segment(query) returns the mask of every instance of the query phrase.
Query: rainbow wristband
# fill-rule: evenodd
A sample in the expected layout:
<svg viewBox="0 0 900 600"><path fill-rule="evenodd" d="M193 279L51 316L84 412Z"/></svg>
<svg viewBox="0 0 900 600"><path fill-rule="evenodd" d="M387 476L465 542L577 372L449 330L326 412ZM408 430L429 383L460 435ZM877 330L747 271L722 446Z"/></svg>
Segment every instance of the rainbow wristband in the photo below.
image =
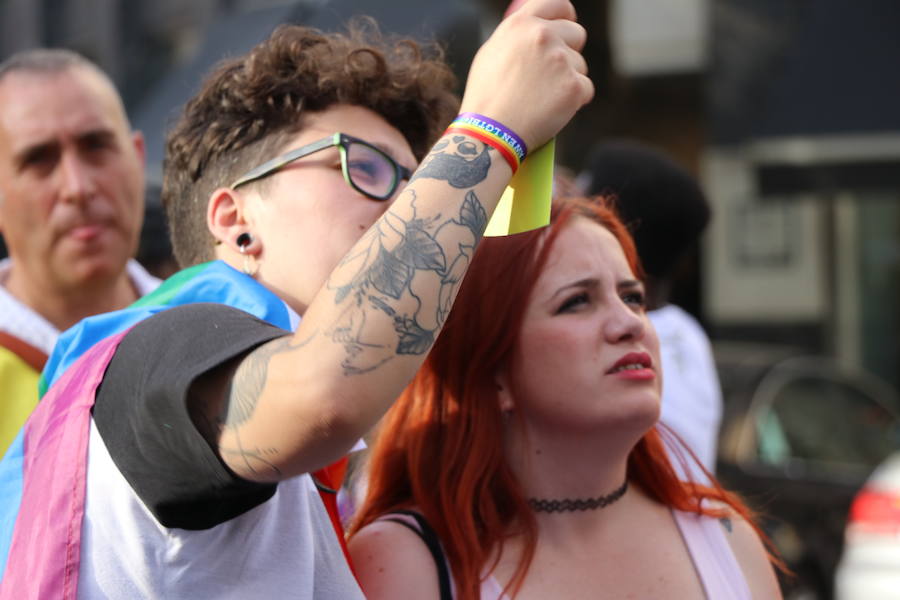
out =
<svg viewBox="0 0 900 600"><path fill-rule="evenodd" d="M461 113L449 126L445 133L459 132L469 135L496 149L507 162L508 162L514 174L527 154L527 148L523 140L512 131L500 123L482 115L474 113Z"/></svg>

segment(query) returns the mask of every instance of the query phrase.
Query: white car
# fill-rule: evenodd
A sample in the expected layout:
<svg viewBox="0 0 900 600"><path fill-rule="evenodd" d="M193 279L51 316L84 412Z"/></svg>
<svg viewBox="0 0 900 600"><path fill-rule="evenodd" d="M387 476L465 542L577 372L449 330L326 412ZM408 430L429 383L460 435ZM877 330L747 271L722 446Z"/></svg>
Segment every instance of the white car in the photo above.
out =
<svg viewBox="0 0 900 600"><path fill-rule="evenodd" d="M836 572L835 581L835 600L900 600L900 452L894 452L872 474L853 501L847 521L843 553Z"/></svg>

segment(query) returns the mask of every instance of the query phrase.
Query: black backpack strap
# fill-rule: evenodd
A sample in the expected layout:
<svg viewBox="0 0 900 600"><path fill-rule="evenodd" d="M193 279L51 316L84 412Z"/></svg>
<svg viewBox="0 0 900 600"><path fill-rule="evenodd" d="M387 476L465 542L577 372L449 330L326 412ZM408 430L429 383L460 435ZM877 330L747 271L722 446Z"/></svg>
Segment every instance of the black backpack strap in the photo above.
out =
<svg viewBox="0 0 900 600"><path fill-rule="evenodd" d="M383 516L380 520L385 520L395 522L406 527L418 535L426 545L432 556L437 568L439 582L440 600L453 600L451 589L449 571L446 559L438 537L423 515L415 511L409 510L397 510ZM390 516L395 514L400 514L409 516L415 519L418 525L418 529L406 521Z"/></svg>

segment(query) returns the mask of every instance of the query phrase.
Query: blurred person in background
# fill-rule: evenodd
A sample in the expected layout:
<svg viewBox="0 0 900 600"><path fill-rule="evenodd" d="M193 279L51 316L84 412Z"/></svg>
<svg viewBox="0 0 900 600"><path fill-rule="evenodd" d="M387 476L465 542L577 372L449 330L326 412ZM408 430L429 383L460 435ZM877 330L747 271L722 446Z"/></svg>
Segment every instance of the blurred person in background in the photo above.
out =
<svg viewBox="0 0 900 600"><path fill-rule="evenodd" d="M18 476L12 447L0 467L0 481L22 481L19 497L0 496L0 560L8 556L0 588L0 598L56 597L77 578L78 597L267 598L362 598L344 555L332 498L340 480L331 469L384 414L420 366L442 326L488 220L528 147L537 148L553 137L594 94L580 51L587 37L566 0L530 0L501 23L475 56L460 105L449 68L410 40L387 40L368 27L355 27L346 35L284 25L245 56L224 61L208 78L167 137L163 197L181 270L130 310L85 320L61 339L45 373L52 384L26 425ZM465 112L445 132L459 106ZM8 536L1 524L15 521Z"/></svg>
<svg viewBox="0 0 900 600"><path fill-rule="evenodd" d="M372 450L366 499L350 532L350 551L368 599L394 598L496 600L511 598L697 598L772 599L781 597L770 561L748 507L712 480L709 486L682 482L669 462L657 429L662 371L657 338L645 312L645 292L634 244L624 226L609 208L590 201L556 201L549 227L508 237L486 239L479 247L444 330L419 372L386 416Z"/></svg>
<svg viewBox="0 0 900 600"><path fill-rule="evenodd" d="M35 49L17 53L0 64L0 228L10 256L0 263L0 456L4 453L37 402L38 376L60 333L87 316L126 307L160 283L132 259L138 244L144 208L144 148L141 133L131 131L121 99L109 78L89 61L71 51L59 49Z"/></svg>
<svg viewBox="0 0 900 600"><path fill-rule="evenodd" d="M646 275L647 314L659 337L664 375L661 423L672 429L699 459L705 469L711 473L715 472L718 437L722 413L722 394L709 339L702 327L692 315L670 301L672 288L690 250L696 248L711 213L707 199L694 177L661 151L634 141L615 140L596 144L589 155L586 169L578 176L578 185L588 194L614 198L619 215L632 233ZM706 476L691 460L685 464L676 460L676 468L704 482ZM664 436L668 447L679 442Z"/></svg>

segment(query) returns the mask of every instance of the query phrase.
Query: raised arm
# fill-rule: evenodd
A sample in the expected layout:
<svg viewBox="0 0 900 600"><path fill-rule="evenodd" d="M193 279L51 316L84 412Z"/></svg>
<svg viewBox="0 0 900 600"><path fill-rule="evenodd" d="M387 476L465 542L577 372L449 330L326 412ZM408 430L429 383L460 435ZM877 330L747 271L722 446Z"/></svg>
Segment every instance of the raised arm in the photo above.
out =
<svg viewBox="0 0 900 600"><path fill-rule="evenodd" d="M272 481L314 470L340 457L381 417L419 367L445 321L459 285L488 221L513 170L494 148L469 135L453 133L440 138L397 200L340 262L309 307L296 334L261 346L202 385L203 409L207 422L215 423L214 442L229 468L249 480ZM581 53L586 31L576 23L573 6L566 0L532 0L501 23L473 60L461 110L487 116L517 133L530 149L539 147L555 135L594 94Z"/></svg>

